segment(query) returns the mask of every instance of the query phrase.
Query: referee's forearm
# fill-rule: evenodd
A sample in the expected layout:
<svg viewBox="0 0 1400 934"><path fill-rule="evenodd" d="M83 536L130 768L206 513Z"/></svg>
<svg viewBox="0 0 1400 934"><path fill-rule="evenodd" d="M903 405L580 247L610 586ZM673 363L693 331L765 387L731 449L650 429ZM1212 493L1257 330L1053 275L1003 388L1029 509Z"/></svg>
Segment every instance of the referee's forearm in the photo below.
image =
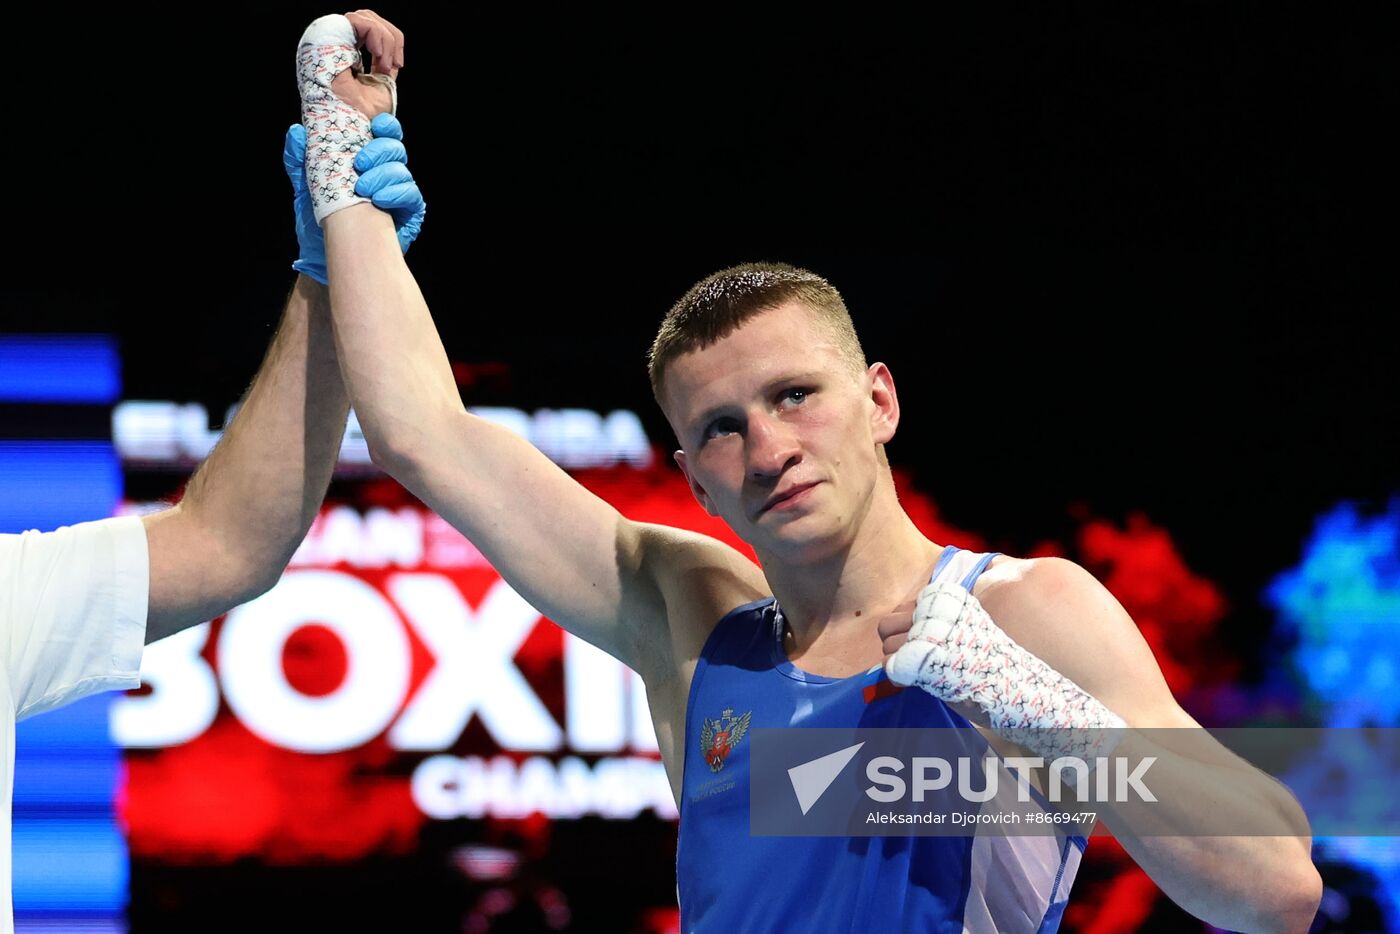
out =
<svg viewBox="0 0 1400 934"><path fill-rule="evenodd" d="M237 565L227 585L238 592L220 595L239 603L273 586L317 514L334 469L348 411L348 401L340 375L332 334L327 289L302 275L292 291L276 335L246 397L219 444L190 481L181 507L220 538Z"/></svg>

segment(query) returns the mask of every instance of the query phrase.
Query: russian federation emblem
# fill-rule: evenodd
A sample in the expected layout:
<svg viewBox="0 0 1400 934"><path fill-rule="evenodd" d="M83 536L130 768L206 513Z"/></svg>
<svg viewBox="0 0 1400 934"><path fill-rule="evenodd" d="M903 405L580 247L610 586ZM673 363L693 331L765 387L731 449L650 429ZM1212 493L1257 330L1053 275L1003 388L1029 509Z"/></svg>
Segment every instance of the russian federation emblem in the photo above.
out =
<svg viewBox="0 0 1400 934"><path fill-rule="evenodd" d="M713 773L721 770L729 753L741 742L749 727L752 711L747 712L738 717L733 716L733 708L726 708L717 719L703 718L700 739L703 754Z"/></svg>

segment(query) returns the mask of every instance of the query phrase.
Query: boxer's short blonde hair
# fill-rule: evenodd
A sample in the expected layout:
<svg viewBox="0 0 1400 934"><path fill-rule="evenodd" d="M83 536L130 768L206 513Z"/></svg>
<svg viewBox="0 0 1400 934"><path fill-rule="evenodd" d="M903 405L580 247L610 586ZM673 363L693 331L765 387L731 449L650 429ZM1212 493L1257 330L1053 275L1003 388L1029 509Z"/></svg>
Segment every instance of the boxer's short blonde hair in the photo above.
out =
<svg viewBox="0 0 1400 934"><path fill-rule="evenodd" d="M819 323L829 330L842 354L856 372L863 372L868 364L842 296L827 280L808 270L786 264L761 262L741 264L714 273L692 286L664 317L648 355L648 372L657 403L662 403L665 370L673 361L687 353L707 347L729 335L750 318L792 301L801 302Z"/></svg>

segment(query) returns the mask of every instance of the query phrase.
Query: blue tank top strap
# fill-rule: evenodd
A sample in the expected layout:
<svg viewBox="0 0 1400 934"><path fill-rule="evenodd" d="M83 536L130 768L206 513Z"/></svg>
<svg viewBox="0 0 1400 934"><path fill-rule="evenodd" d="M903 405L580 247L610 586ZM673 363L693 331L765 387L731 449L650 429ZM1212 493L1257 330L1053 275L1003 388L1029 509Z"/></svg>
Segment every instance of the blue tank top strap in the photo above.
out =
<svg viewBox="0 0 1400 934"><path fill-rule="evenodd" d="M1000 552L989 552L981 556L960 582L960 585L969 591L973 589L977 580L995 558L1001 556ZM964 550L954 545L946 545L936 562L929 578L930 583L936 579L953 560Z"/></svg>
<svg viewBox="0 0 1400 934"><path fill-rule="evenodd" d="M964 579L961 586L968 591L972 591L977 580L990 564L1001 553L993 552L988 552L977 562Z"/></svg>
<svg viewBox="0 0 1400 934"><path fill-rule="evenodd" d="M933 569L929 579L930 583L934 580L961 549L953 545L946 545L938 559Z"/></svg>

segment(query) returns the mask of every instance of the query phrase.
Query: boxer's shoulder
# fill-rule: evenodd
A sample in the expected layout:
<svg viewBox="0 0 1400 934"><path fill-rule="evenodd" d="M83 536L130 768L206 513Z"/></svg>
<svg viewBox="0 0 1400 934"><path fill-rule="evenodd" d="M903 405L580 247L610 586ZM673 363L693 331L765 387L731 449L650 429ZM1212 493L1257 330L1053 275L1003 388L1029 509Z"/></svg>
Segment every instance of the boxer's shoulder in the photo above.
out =
<svg viewBox="0 0 1400 934"><path fill-rule="evenodd" d="M1024 559L1002 554L995 557L977 579L972 592L980 599L997 590L1016 586L1024 580L1038 559Z"/></svg>
<svg viewBox="0 0 1400 934"><path fill-rule="evenodd" d="M1031 625L1042 626L1055 617L1055 608L1076 606L1093 591L1102 589L1092 575L1071 560L1056 557L1018 558L1002 556L994 560L978 580L973 593L996 622L1016 639L1021 637L1021 627Z"/></svg>
<svg viewBox="0 0 1400 934"><path fill-rule="evenodd" d="M1083 585L1086 580L1092 581L1092 576L1081 567L1069 559L1058 557L1019 558L999 554L989 565L977 580L973 593L981 600L992 594L1015 592L1017 596L1052 596L1057 592Z"/></svg>
<svg viewBox="0 0 1400 934"><path fill-rule="evenodd" d="M654 633L652 637L665 643L651 646L651 654L663 656L666 663L661 667L676 667L679 659L694 658L718 621L735 607L761 599L771 592L759 567L749 558L731 546L706 535L661 525L642 524L641 559L644 573L653 582L664 607L665 633Z"/></svg>

